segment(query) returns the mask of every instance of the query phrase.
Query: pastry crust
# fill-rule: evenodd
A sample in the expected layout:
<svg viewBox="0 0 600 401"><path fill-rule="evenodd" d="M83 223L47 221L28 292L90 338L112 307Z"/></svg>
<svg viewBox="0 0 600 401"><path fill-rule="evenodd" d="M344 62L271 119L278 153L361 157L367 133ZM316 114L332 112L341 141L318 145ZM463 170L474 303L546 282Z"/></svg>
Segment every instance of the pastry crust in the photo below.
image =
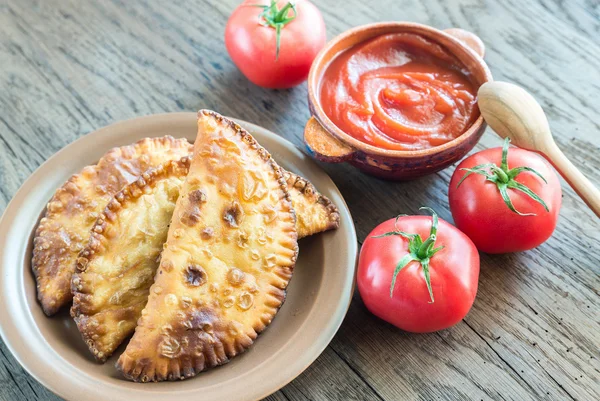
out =
<svg viewBox="0 0 600 401"><path fill-rule="evenodd" d="M231 121L211 111L203 110L198 113L198 132L192 164L176 205L166 244L150 295L132 339L116 365L129 380L146 382L189 378L206 369L225 363L249 347L257 336L272 320L285 298L285 291L292 274L297 255L297 237L294 212L281 170L271 157L247 132ZM266 241L261 243L247 235L264 227Z"/></svg>
<svg viewBox="0 0 600 401"><path fill-rule="evenodd" d="M70 285L76 258L87 242L90 229L109 200L124 186L133 181L145 171L169 160L178 160L190 153L192 146L184 139L175 139L169 135L161 138L146 138L132 145L112 149L102 157L96 165L86 167L79 173L72 176L62 187L58 189L48 204L45 213L35 232L32 266L36 279L38 298L46 315L53 315L64 305L69 303L72 298Z"/></svg>
<svg viewBox="0 0 600 401"><path fill-rule="evenodd" d="M142 310L147 301L150 287L159 264L159 256L164 244L180 189L189 170L190 159L186 157L179 162L170 161L156 169L152 169L117 193L91 230L91 237L87 247L82 251L72 281L72 290L74 297L71 313L86 344L99 362L105 362L121 343L133 333ZM296 228L300 238L339 226L339 215L334 205L326 198L317 192L310 182L294 174L282 170L296 215ZM266 242L266 230L260 229L248 234L248 239L255 238L258 243Z"/></svg>

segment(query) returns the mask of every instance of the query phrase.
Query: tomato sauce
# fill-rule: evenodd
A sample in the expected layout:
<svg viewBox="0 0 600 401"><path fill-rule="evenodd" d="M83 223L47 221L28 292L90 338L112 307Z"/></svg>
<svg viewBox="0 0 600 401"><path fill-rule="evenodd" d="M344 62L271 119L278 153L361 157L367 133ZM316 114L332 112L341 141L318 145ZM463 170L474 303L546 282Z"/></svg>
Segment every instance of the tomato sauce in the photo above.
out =
<svg viewBox="0 0 600 401"><path fill-rule="evenodd" d="M327 68L321 81L320 98L323 109L332 122L346 133L363 142L380 148L396 150L411 150L426 149L446 143L461 135L474 121L478 115L474 86L466 69L457 59L441 46L421 36L407 33L383 35L354 46L338 55Z"/></svg>

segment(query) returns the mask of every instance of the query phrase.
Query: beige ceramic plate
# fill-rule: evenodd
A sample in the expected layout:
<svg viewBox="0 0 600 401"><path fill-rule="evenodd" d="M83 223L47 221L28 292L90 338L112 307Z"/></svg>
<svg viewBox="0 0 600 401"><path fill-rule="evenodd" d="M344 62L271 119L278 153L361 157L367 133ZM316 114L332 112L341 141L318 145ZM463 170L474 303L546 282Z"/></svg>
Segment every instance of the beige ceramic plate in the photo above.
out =
<svg viewBox="0 0 600 401"><path fill-rule="evenodd" d="M94 362L66 310L52 318L46 318L36 300L34 280L30 267L32 233L47 202L53 193L70 175L100 158L109 148L130 144L144 137L154 137L168 134L193 140L196 134L196 113L174 113L144 117L115 124L89 134L64 148L42 165L24 184L8 206L0 222L0 332L7 346L27 371L48 388L66 399L147 401L156 400L255 400L266 396L290 382L314 361L329 343L341 324L351 300L357 250L355 231L349 211L341 195L332 181L316 164L287 141L260 127L240 121L284 168L308 178L319 190L336 204L340 211L341 223L338 230L303 239L299 244L300 252L294 275L288 289L287 300L273 322L248 351L224 366L211 370L185 381L141 384L126 381L119 376L114 364L123 347L104 366Z"/></svg>

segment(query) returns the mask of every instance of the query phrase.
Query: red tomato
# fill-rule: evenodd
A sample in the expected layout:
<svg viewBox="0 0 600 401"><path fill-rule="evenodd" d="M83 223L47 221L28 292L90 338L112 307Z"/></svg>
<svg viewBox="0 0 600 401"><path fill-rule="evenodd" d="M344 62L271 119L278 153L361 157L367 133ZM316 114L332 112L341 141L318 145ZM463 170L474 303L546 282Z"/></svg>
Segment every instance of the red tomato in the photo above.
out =
<svg viewBox="0 0 600 401"><path fill-rule="evenodd" d="M413 259L414 249L409 240L401 235L392 235L379 238L373 237L395 231L395 219L391 219L376 227L368 236L362 246L359 259L357 279L358 289L365 304L372 313L403 330L420 333L437 331L453 326L466 316L474 301L477 292L479 272L479 255L472 241L458 229L444 221L440 220L432 251L440 247L444 247L422 261L412 260L397 274L393 292L390 293L395 269L404 258ZM429 238L433 218L425 216L407 216L398 218L396 225L398 230L412 234L417 234L423 239ZM431 294L427 285L427 272L431 283Z"/></svg>
<svg viewBox="0 0 600 401"><path fill-rule="evenodd" d="M556 226L560 208L562 195L559 178L550 165L540 156L533 152L517 148L508 148L508 141L504 145L508 154L506 171L507 177L514 173L516 168L527 167L539 173L547 182L531 171L522 171L511 180L517 184L507 184L506 194L511 202L506 202L502 197L498 184L489 180L486 176L480 173L471 173L458 185L468 171L464 170L491 163L502 168L502 160L503 148L488 149L477 153L463 160L456 169L450 182L449 195L449 204L456 226L471 238L479 250L488 253L500 253L524 251L539 246L551 236ZM525 186L540 198L547 207L527 194L510 186ZM487 167L482 170L491 173L491 178L498 180L493 168ZM509 208L511 203L514 211Z"/></svg>
<svg viewBox="0 0 600 401"><path fill-rule="evenodd" d="M248 79L257 85L270 88L287 88L295 86L306 80L312 63L317 54L323 47L326 41L326 32L324 20L319 10L307 0L295 0L295 15L292 8L282 12L288 1L246 0L230 15L225 32L225 42L228 53L236 65ZM277 24L281 26L279 50L277 53Z"/></svg>

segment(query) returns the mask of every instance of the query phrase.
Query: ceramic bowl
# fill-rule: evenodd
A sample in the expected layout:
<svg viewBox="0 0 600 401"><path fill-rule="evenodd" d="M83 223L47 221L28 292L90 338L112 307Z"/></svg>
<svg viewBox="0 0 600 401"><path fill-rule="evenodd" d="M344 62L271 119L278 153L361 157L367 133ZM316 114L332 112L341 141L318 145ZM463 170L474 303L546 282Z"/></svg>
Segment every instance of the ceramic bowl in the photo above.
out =
<svg viewBox="0 0 600 401"><path fill-rule="evenodd" d="M390 33L411 33L420 35L443 46L463 64L471 75L476 90L484 83L492 80L491 72L483 59L484 51L483 42L474 34L458 28L440 30L424 25L405 22L385 22L361 26L347 31L330 41L317 56L312 65L308 80L308 97L309 107L312 115L305 127L304 140L311 155L321 161L337 163L346 161L365 172L382 178L396 180L412 179L439 171L462 158L475 146L487 126L480 114L471 126L457 138L442 145L422 150L387 150L367 144L354 138L336 126L325 113L320 103L320 84L324 72L334 58L346 49L371 38Z"/></svg>

